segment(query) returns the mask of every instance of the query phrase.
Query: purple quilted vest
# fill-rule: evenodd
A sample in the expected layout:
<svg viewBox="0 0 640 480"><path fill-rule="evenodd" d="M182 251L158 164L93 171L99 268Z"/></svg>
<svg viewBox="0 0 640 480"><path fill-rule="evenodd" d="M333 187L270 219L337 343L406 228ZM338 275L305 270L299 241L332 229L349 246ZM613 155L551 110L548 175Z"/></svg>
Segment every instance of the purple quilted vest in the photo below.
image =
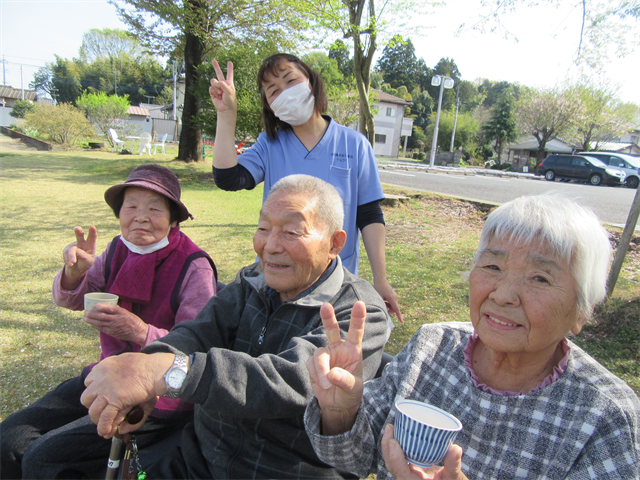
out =
<svg viewBox="0 0 640 480"><path fill-rule="evenodd" d="M216 267L209 255L192 242L177 226L171 230L168 238L169 245L158 251L148 255L133 254L120 240L120 235L114 238L110 246L105 264L106 292L119 294L120 298L118 304L138 316L147 323L161 329L170 330L175 324L175 316L179 306L179 295L182 283L189 267L195 259L203 257L209 261L213 269L215 283L217 279ZM142 347L138 344L119 340L101 332L100 339L102 350L100 360L110 356L128 352L139 352ZM156 403L156 410L178 410L193 409L192 404L162 397ZM161 412L153 411L155 416Z"/></svg>

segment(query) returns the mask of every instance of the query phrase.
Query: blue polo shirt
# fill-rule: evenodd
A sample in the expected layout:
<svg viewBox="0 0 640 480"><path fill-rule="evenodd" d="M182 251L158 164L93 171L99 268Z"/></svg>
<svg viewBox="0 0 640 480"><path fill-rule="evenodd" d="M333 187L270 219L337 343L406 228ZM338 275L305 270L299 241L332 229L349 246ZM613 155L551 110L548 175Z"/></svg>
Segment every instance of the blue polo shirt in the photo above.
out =
<svg viewBox="0 0 640 480"><path fill-rule="evenodd" d="M377 163L370 144L366 138L358 132L338 124L329 117L325 116L330 122L320 142L309 152L292 130L279 131L275 140L270 140L265 133L260 134L255 145L238 157L239 163L249 171L257 184L264 182L263 202L267 197L272 186L283 177L295 174L305 174L317 177L328 182L336 188L342 197L345 215L343 228L347 234L346 243L340 254L344 266L351 272L357 275L359 256L359 232L356 225L357 207L384 198L378 174Z"/></svg>

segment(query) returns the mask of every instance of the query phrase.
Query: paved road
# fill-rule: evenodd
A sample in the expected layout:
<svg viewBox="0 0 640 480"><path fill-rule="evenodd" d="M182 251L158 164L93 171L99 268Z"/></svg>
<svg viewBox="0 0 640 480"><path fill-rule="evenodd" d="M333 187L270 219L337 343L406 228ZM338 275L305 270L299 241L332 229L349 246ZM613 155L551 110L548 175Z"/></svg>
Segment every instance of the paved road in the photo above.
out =
<svg viewBox="0 0 640 480"><path fill-rule="evenodd" d="M407 187L417 190L494 204L501 204L520 196L553 192L576 199L582 204L593 209L602 221L623 226L626 222L636 191L625 187L594 186L576 183L552 182L522 178L495 177L479 175L465 175L441 173L428 173L412 169L402 169L385 167L379 170L382 183Z"/></svg>

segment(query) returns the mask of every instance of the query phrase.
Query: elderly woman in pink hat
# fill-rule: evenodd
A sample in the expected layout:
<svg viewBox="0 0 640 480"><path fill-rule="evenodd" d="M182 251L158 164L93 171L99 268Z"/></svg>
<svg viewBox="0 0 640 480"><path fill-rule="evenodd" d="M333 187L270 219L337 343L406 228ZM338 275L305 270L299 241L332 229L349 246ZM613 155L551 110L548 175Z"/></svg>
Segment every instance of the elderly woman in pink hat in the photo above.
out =
<svg viewBox="0 0 640 480"><path fill-rule="evenodd" d="M118 305L99 304L92 310L86 311L82 319L100 333L101 359L125 352L136 352L154 340L166 335L175 324L193 319L217 291L217 275L215 266L209 255L192 242L180 229L179 223L193 217L180 199L181 190L178 178L168 168L148 163L134 168L125 182L110 188L105 192L105 201L113 210L120 223L121 235L115 237L100 256L96 256L97 229L90 225L86 238L82 227L75 227L76 240L63 249L64 265L53 281L53 296L56 304L73 310L83 310L84 294L91 292L108 292L119 296ZM1 478L80 478L105 466L111 442L98 436L95 428L79 400L84 388L84 379L95 363L84 368L82 374L63 383L35 403L5 419L1 425L2 449ZM152 415L136 434L139 447L157 441L183 425L192 413L192 404L164 397L158 401Z"/></svg>

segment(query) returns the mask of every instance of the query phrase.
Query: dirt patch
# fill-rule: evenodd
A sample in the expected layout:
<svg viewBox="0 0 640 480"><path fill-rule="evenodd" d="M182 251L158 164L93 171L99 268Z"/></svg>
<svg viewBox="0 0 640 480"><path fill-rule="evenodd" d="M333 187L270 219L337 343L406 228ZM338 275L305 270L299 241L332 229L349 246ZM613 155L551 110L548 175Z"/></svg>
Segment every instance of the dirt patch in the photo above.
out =
<svg viewBox="0 0 640 480"><path fill-rule="evenodd" d="M635 236L630 239L629 247L628 245L627 257L628 256L640 257L640 236ZM614 250L617 249L620 240L622 236L622 231L614 230L610 231L611 237L610 239L611 245Z"/></svg>
<svg viewBox="0 0 640 480"><path fill-rule="evenodd" d="M4 134L0 134L0 152L5 153L28 152L35 152L39 150L37 148L26 143L21 141L22 140L12 138Z"/></svg>
<svg viewBox="0 0 640 480"><path fill-rule="evenodd" d="M401 203L396 207L384 207L387 242L401 242L407 245L423 245L454 242L463 235L470 233L479 235L487 215L493 207L488 205L425 194L414 194L403 192L403 194L411 199L409 203Z"/></svg>
<svg viewBox="0 0 640 480"><path fill-rule="evenodd" d="M622 329L626 329L635 332L636 340L640 339L640 298L631 300L618 302L610 304L602 304L597 306L592 320L584 329L593 335L601 335L608 336L617 334ZM636 355L640 357L640 347L636 351Z"/></svg>
<svg viewBox="0 0 640 480"><path fill-rule="evenodd" d="M406 245L425 245L445 242L449 243L469 234L475 234L479 236L487 216L496 206L454 199L432 194L416 194L410 190L385 186L385 192L408 197L411 201L392 207L383 207L386 224L387 243L400 242ZM640 235L635 235L631 239L622 269L626 278L640 283ZM615 227L606 227L610 234L610 242L615 254L622 234L622 229Z"/></svg>

